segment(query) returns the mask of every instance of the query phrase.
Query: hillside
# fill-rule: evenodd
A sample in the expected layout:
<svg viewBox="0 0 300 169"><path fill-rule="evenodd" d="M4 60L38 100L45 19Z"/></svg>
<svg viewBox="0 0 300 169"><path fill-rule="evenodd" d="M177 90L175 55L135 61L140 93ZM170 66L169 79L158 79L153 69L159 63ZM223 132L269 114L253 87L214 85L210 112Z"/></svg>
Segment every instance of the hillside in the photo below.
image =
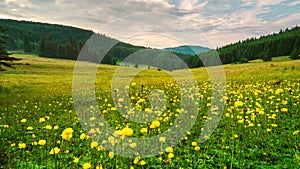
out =
<svg viewBox="0 0 300 169"><path fill-rule="evenodd" d="M172 52L185 54L189 54L193 55L201 53L208 52L210 49L206 47L198 46L186 45L182 45L184 46L172 47L164 48L163 50L169 51Z"/></svg>
<svg viewBox="0 0 300 169"><path fill-rule="evenodd" d="M272 57L291 55L294 51L295 55L294 59L299 58L300 44L300 27L296 27L289 29L284 30L280 30L278 33L274 33L269 35L265 35L258 38L253 38L247 39L243 41L239 41L235 43L226 45L216 49L221 59L223 64L241 62L246 62L250 60L261 59L265 61L270 61Z"/></svg>
<svg viewBox="0 0 300 169"><path fill-rule="evenodd" d="M30 53L37 54L42 57L60 58L67 59L77 59L79 52L84 44L94 33L94 32L90 30L86 30L73 27L54 24L32 22L26 21L21 21L6 19L0 19L0 27L8 28L5 35L9 37L7 41L6 45L10 51L23 51L26 53ZM130 54L136 51L141 49L145 49L144 47L136 46L122 42L118 42L108 53L104 63L111 64L116 64L117 61L121 60ZM109 40L113 40L105 35L98 35L102 38Z"/></svg>

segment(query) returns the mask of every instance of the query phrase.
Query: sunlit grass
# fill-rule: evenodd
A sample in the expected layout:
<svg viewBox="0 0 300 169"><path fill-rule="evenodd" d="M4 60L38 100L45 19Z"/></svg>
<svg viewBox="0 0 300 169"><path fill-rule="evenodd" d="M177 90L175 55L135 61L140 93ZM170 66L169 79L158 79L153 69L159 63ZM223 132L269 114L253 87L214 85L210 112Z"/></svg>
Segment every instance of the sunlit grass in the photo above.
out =
<svg viewBox="0 0 300 169"><path fill-rule="evenodd" d="M200 92L197 96L200 100L198 116L193 128L187 135L176 147L168 148L159 155L154 157L139 159L137 155L135 159L121 157L105 150L100 143L96 143L89 138L99 127L101 131L101 124L85 134L73 108L72 92L72 78L75 61L44 58L28 55L13 55L22 59L16 67L0 74L0 105L0 145L1 149L0 158L0 168L44 168L107 168L238 168L300 168L299 138L300 101L300 60L290 61L277 60L270 62L254 62L246 64L224 65L227 81L227 88L226 107L219 125L209 140L201 144L197 142L205 120L210 120L206 113L211 107L210 102L211 98L210 94L211 88L205 68L192 69L199 86ZM175 73L183 79L188 78L182 69L171 72L165 72L154 69L146 69L133 78L134 83L130 86L132 96L131 101L137 109L144 109L149 108L149 93L156 88L164 90L168 99L167 108L155 122L142 124L131 122L120 116L117 109L122 107L122 99L118 100L118 105L113 105L110 90L111 80L117 66L101 65L98 70L96 78L96 93L99 107L108 122L122 134L142 138L153 136L165 131L173 124L177 116L184 112L177 108L180 96L176 93L177 89L171 74ZM129 66L125 75L136 69ZM91 63L84 63L90 66L99 66ZM89 111L94 112L93 107ZM112 140L106 140L110 144Z"/></svg>

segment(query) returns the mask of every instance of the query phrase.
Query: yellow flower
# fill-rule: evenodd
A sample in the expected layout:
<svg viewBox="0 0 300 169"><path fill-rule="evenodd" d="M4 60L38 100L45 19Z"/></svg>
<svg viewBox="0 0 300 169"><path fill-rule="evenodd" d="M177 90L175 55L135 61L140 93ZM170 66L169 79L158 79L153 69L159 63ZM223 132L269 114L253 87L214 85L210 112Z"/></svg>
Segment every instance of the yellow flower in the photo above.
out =
<svg viewBox="0 0 300 169"><path fill-rule="evenodd" d="M12 147L16 146L16 144L14 143L12 143L11 146Z"/></svg>
<svg viewBox="0 0 300 169"><path fill-rule="evenodd" d="M169 153L168 156L169 159L171 159L175 156L174 155L173 153Z"/></svg>
<svg viewBox="0 0 300 169"><path fill-rule="evenodd" d="M134 164L138 164L138 163L140 159L138 156L137 158L135 158L133 162Z"/></svg>
<svg viewBox="0 0 300 169"><path fill-rule="evenodd" d="M139 165L140 164L141 165L145 165L146 163L144 160L140 161Z"/></svg>
<svg viewBox="0 0 300 169"><path fill-rule="evenodd" d="M275 92L275 94L279 94L285 91L282 89L277 89Z"/></svg>
<svg viewBox="0 0 300 169"><path fill-rule="evenodd" d="M27 126L27 130L33 130L33 127L29 126L28 128Z"/></svg>
<svg viewBox="0 0 300 169"><path fill-rule="evenodd" d="M275 124L271 124L272 127L277 127L279 125Z"/></svg>
<svg viewBox="0 0 300 169"><path fill-rule="evenodd" d="M39 121L41 123L45 122L46 121L45 118L40 118Z"/></svg>
<svg viewBox="0 0 300 169"><path fill-rule="evenodd" d="M55 125L53 129L56 130L60 127L56 125L56 127Z"/></svg>
<svg viewBox="0 0 300 169"><path fill-rule="evenodd" d="M80 139L82 139L86 138L86 134L84 133L83 132L80 136Z"/></svg>
<svg viewBox="0 0 300 169"><path fill-rule="evenodd" d="M103 169L102 165L100 164L99 163L96 167L96 169Z"/></svg>
<svg viewBox="0 0 300 169"><path fill-rule="evenodd" d="M125 127L127 128L123 128L121 131L122 134L126 136L131 136L133 134L133 130L131 128Z"/></svg>
<svg viewBox="0 0 300 169"><path fill-rule="evenodd" d="M61 135L63 139L68 140L70 140L72 137L73 129L71 128L66 128Z"/></svg>
<svg viewBox="0 0 300 169"><path fill-rule="evenodd" d="M44 145L46 144L46 140L40 140L39 139L38 144L43 146Z"/></svg>
<svg viewBox="0 0 300 169"><path fill-rule="evenodd" d="M239 107L243 106L243 102L239 101L236 101L235 103L235 107Z"/></svg>
<svg viewBox="0 0 300 169"><path fill-rule="evenodd" d="M58 154L60 151L61 150L57 147L53 148L52 148L49 154L53 155L54 154Z"/></svg>
<svg viewBox="0 0 300 169"><path fill-rule="evenodd" d="M109 156L108 154L109 158L113 158L114 157L114 153L113 152L109 152Z"/></svg>
<svg viewBox="0 0 300 169"><path fill-rule="evenodd" d="M271 129L268 128L267 130L266 128L267 132L271 132Z"/></svg>
<svg viewBox="0 0 300 169"><path fill-rule="evenodd" d="M198 147L197 145L194 149L196 150L194 151L199 151L200 149L199 145Z"/></svg>
<svg viewBox="0 0 300 169"><path fill-rule="evenodd" d="M10 126L6 124L2 126L5 128L8 128Z"/></svg>
<svg viewBox="0 0 300 169"><path fill-rule="evenodd" d="M26 148L26 144L24 143L19 143L18 145L20 149L25 148Z"/></svg>
<svg viewBox="0 0 300 169"><path fill-rule="evenodd" d="M38 142L34 141L33 140L32 145L38 145Z"/></svg>
<svg viewBox="0 0 300 169"><path fill-rule="evenodd" d="M32 138L36 138L36 135L34 134L32 134Z"/></svg>
<svg viewBox="0 0 300 169"><path fill-rule="evenodd" d="M44 127L48 130L51 130L52 128L52 126L50 125L46 125L46 127Z"/></svg>
<svg viewBox="0 0 300 169"><path fill-rule="evenodd" d="M238 138L239 136L236 134L234 134L234 138Z"/></svg>
<svg viewBox="0 0 300 169"><path fill-rule="evenodd" d="M287 112L289 110L286 108L282 108L281 111L283 112Z"/></svg>
<svg viewBox="0 0 300 169"><path fill-rule="evenodd" d="M296 130L295 133L294 131L292 135L294 136L299 134L299 130Z"/></svg>
<svg viewBox="0 0 300 169"><path fill-rule="evenodd" d="M136 143L132 143L129 145L131 148L134 148L138 145Z"/></svg>
<svg viewBox="0 0 300 169"><path fill-rule="evenodd" d="M197 146L197 142L192 142L192 146Z"/></svg>
<svg viewBox="0 0 300 169"><path fill-rule="evenodd" d="M148 129L147 128L143 128L139 131L142 133L147 133L148 131Z"/></svg>
<svg viewBox="0 0 300 169"><path fill-rule="evenodd" d="M83 169L88 169L92 167L90 163L87 163L83 164Z"/></svg>
<svg viewBox="0 0 300 169"><path fill-rule="evenodd" d="M150 128L156 128L160 126L160 122L156 120L154 122L153 120L150 126Z"/></svg>
<svg viewBox="0 0 300 169"><path fill-rule="evenodd" d="M75 157L74 158L73 162L78 163L79 159L80 158Z"/></svg>
<svg viewBox="0 0 300 169"><path fill-rule="evenodd" d="M21 122L22 123L26 123L27 120L26 119L22 119Z"/></svg>
<svg viewBox="0 0 300 169"><path fill-rule="evenodd" d="M94 148L98 146L98 143L94 141L92 141L91 144L91 146L89 147Z"/></svg>
<svg viewBox="0 0 300 169"><path fill-rule="evenodd" d="M164 137L160 137L159 140L159 142L165 142L166 140L166 138Z"/></svg>
<svg viewBox="0 0 300 169"><path fill-rule="evenodd" d="M166 147L165 151L168 153L173 153L173 148L171 147Z"/></svg>

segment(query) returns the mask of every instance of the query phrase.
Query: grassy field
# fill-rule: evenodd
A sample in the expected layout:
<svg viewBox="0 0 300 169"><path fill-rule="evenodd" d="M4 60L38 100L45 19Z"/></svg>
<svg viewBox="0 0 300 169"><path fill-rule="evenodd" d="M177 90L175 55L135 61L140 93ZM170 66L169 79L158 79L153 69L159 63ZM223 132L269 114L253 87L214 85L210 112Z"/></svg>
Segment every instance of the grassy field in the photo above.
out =
<svg viewBox="0 0 300 169"><path fill-rule="evenodd" d="M203 122L211 120L207 116L207 111L212 109L210 90L209 79L205 68L193 69L191 70L196 78L200 93L196 95L200 100L198 116L189 118L197 118L194 126L180 142L173 148L169 147L155 157L142 158L134 151L135 158L128 158L119 156L105 149L105 144L115 145L110 138L107 143L95 142L90 138L101 129L101 125L93 127L90 131L84 132L73 106L72 93L72 78L75 61L44 58L23 54L13 55L22 59L16 67L0 73L0 138L0 168L161 168L300 168L300 123L300 60L291 61L286 56L274 58L271 62L263 62L258 60L245 64L224 65L227 82L226 86L227 96L224 100L227 104L218 127L207 141L201 144L197 141L203 128ZM112 126L122 135L145 138L162 133L175 123L177 117L185 112L177 105L180 99L176 85L169 74L155 69L146 70L138 74L129 87L131 92L131 101L137 109L143 110L150 108L148 101L149 95L152 90L158 88L165 91L167 99L166 109L161 111L162 115L153 122L142 124L128 121L118 113L117 109L122 108L122 104L114 105L110 93L111 80L117 67L102 64L98 69L96 83L96 92L99 108L108 123ZM183 78L187 78L182 70L174 71ZM127 71L131 71L136 68L129 67ZM98 66L87 62L91 66ZM172 138L165 138L161 141L167 140ZM130 146L135 147L132 142Z"/></svg>

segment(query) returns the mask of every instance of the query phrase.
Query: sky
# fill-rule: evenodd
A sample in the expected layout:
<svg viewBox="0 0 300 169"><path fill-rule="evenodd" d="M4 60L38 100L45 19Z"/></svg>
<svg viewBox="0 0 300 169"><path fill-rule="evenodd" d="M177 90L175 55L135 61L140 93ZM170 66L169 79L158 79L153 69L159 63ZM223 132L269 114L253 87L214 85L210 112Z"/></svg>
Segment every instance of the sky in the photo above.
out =
<svg viewBox="0 0 300 169"><path fill-rule="evenodd" d="M183 45L199 45L214 48L226 45L241 40L277 32L281 29L290 28L300 24L300 0L212 0L208 1L200 0L0 0L0 18L4 18L42 22L68 25L91 30L98 33L103 33L113 38L133 44L157 48L169 47Z"/></svg>

